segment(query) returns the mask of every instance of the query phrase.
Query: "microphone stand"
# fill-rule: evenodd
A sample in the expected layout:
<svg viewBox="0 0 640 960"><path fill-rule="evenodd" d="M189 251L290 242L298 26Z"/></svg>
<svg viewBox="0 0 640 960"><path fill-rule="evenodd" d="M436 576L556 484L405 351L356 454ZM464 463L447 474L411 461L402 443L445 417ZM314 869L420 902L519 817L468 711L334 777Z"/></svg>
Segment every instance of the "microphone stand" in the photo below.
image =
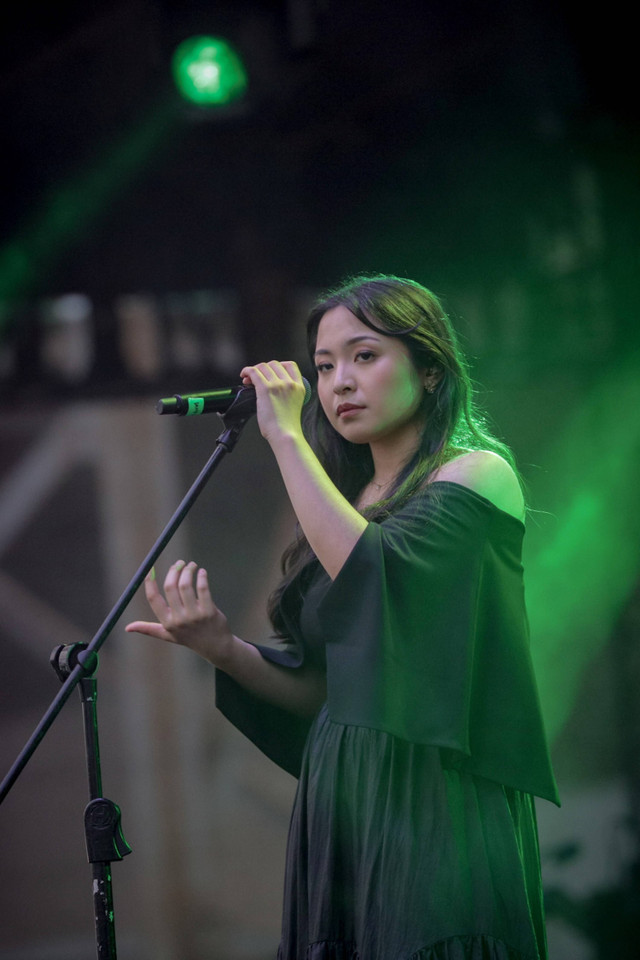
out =
<svg viewBox="0 0 640 960"><path fill-rule="evenodd" d="M255 412L255 395L252 389L241 389L227 409L219 414L226 429L217 439L214 451L121 596L89 644L81 643L58 646L49 660L62 682L62 687L0 785L0 804L4 800L76 687L79 685L84 717L85 743L90 800L84 814L87 855L92 867L97 954L98 960L117 960L110 863L127 855L131 850L121 831L119 806L103 797L96 704L97 696L97 681L93 675L98 665L98 652L164 548L169 542L223 457L233 450L245 425Z"/></svg>

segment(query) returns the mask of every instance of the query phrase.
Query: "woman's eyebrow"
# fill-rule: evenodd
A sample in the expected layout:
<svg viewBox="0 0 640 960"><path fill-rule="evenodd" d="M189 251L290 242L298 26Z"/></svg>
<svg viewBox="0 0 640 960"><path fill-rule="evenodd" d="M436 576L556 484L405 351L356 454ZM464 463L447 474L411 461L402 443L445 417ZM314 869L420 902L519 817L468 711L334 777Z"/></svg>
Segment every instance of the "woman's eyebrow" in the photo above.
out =
<svg viewBox="0 0 640 960"><path fill-rule="evenodd" d="M359 335L349 339L345 342L345 346L349 346L362 341L371 340L376 342L380 342L380 339L374 335ZM314 351L314 356L321 354L325 355L333 353L328 349L321 348Z"/></svg>

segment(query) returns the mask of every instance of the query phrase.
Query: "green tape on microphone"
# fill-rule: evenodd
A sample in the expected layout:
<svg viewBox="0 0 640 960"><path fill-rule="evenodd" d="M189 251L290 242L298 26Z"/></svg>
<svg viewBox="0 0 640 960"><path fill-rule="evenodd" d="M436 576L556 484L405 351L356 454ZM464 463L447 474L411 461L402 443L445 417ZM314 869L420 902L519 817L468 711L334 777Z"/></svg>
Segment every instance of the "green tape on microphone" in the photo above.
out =
<svg viewBox="0 0 640 960"><path fill-rule="evenodd" d="M185 416L199 415L204 412L204 398L189 397L187 403L188 403L188 407Z"/></svg>

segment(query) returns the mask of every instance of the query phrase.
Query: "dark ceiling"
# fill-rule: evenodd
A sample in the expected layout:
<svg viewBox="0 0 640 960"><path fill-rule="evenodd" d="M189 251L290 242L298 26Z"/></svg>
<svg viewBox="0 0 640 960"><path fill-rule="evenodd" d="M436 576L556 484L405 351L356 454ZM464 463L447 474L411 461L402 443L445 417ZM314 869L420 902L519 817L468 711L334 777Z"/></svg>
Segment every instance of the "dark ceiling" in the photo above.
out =
<svg viewBox="0 0 640 960"><path fill-rule="evenodd" d="M118 291L234 284L243 269L279 270L297 284L327 283L346 270L414 267L416 242L435 265L448 256L466 262L484 236L476 223L492 215L486 192L501 193L496 181L507 171L509 202L527 185L522 162L534 152L568 154L587 141L617 141L628 151L638 117L632 73L630 24L609 5L607 19L563 2L496 2L300 0L288 2L180 3L170 0L111 2L20 3L3 31L0 80L5 184L1 204L6 240L48 231L54 210L77 207L75 226L53 228L47 255L41 249L31 293L83 288L107 296ZM224 33L237 43L250 71L252 94L245 112L206 120L180 106L169 79L169 54L178 38L195 31Z"/></svg>

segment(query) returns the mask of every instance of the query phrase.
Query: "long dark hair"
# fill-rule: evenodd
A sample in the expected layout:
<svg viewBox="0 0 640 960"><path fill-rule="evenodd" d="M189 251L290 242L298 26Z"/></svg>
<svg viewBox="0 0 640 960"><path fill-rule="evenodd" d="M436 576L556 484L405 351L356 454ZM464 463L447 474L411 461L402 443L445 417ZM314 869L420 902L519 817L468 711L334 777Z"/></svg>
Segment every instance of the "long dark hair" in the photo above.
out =
<svg viewBox="0 0 640 960"><path fill-rule="evenodd" d="M451 322L436 295L415 281L385 275L357 276L330 292L313 306L307 322L307 347L313 365L319 323L326 312L343 305L365 325L386 336L402 338L417 369L433 371L438 383L434 392L424 391L422 402L422 430L419 444L413 456L402 468L383 498L361 512L371 521L381 521L405 502L447 461L466 450L487 449L499 453L513 466L513 458L508 448L494 437L476 406L468 367ZM305 435L331 480L352 504L373 476L374 464L368 444L352 444L338 434L329 423L315 391L304 411L303 424ZM282 558L283 579L269 599L269 615L277 634L282 635L283 626L279 613L279 604L283 591L315 556L299 526L296 538L285 551Z"/></svg>

